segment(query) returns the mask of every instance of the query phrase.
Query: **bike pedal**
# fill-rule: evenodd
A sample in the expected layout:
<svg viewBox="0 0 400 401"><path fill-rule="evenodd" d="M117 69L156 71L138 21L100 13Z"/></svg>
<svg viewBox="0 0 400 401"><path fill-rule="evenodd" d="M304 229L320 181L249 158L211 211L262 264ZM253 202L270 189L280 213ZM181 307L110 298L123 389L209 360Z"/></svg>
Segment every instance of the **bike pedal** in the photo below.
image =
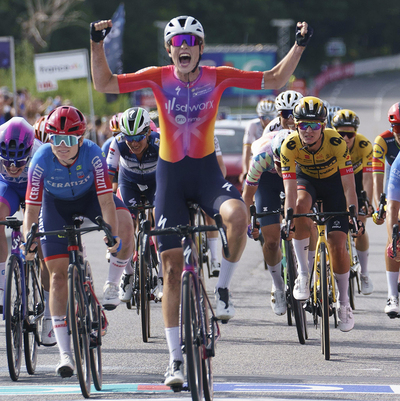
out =
<svg viewBox="0 0 400 401"><path fill-rule="evenodd" d="M230 321L228 320L221 320L222 325L223 324L226 324Z"/></svg>
<svg viewBox="0 0 400 401"><path fill-rule="evenodd" d="M183 388L183 386L181 385L171 385L170 387L173 391L174 393L181 392Z"/></svg>
<svg viewBox="0 0 400 401"><path fill-rule="evenodd" d="M396 313L398 312L390 312L386 314L388 315L390 319L394 319L399 317L400 316Z"/></svg>

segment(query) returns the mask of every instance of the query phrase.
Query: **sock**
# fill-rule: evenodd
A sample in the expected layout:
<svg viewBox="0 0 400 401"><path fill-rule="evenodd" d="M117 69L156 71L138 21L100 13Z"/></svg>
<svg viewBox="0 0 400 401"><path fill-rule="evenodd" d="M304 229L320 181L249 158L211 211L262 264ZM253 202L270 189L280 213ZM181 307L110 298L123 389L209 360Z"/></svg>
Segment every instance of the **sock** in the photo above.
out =
<svg viewBox="0 0 400 401"><path fill-rule="evenodd" d="M239 262L230 262L224 258L222 258L220 271L217 284L216 285L216 289L221 288L229 288L235 269L238 263Z"/></svg>
<svg viewBox="0 0 400 401"><path fill-rule="evenodd" d="M293 239L293 243L295 252L298 262L298 273L301 274L307 274L307 276L309 271L308 264L308 254L309 242L309 238L304 238L306 239L299 240Z"/></svg>
<svg viewBox="0 0 400 401"><path fill-rule="evenodd" d="M361 270L361 274L365 276L366 275L368 275L368 262L369 250L363 251L357 250L358 257L360 262Z"/></svg>
<svg viewBox="0 0 400 401"><path fill-rule="evenodd" d="M281 273L281 262L279 262L279 263L273 266L267 265L268 266L268 270L270 273L272 277L273 283L274 288L278 290L283 290L283 279Z"/></svg>
<svg viewBox="0 0 400 401"><path fill-rule="evenodd" d="M179 327L172 327L170 328L165 328L165 332L170 356L170 365L173 361L178 360L183 362L183 356L181 347L180 343L179 332Z"/></svg>
<svg viewBox="0 0 400 401"><path fill-rule="evenodd" d="M216 262L218 261L217 252L218 254L218 237L214 238L207 238L207 243L211 253L211 261Z"/></svg>
<svg viewBox="0 0 400 401"><path fill-rule="evenodd" d="M390 296L398 297L398 286L399 276L399 272L396 272L386 271L386 275L388 288L388 298L392 297Z"/></svg>
<svg viewBox="0 0 400 401"><path fill-rule="evenodd" d="M339 307L342 306L348 306L350 305L349 300L348 290L349 276L349 272L341 274L339 274L335 273L334 275L337 283L338 291L338 297Z"/></svg>
<svg viewBox="0 0 400 401"><path fill-rule="evenodd" d="M312 271L314 267L314 263L316 251L310 251L309 249L308 254L308 266L310 276Z"/></svg>
<svg viewBox="0 0 400 401"><path fill-rule="evenodd" d="M49 292L45 290L43 291L45 303L44 318L46 319L50 319L51 317L51 315L49 303Z"/></svg>
<svg viewBox="0 0 400 401"><path fill-rule="evenodd" d="M6 262L2 262L1 264L0 262L0 290L4 290L6 285L5 282L6 278L5 273L5 268Z"/></svg>
<svg viewBox="0 0 400 401"><path fill-rule="evenodd" d="M134 272L133 268L133 264L131 260L131 258L130 258L128 263L126 265L124 271L125 274L133 274Z"/></svg>
<svg viewBox="0 0 400 401"><path fill-rule="evenodd" d="M119 285L120 279L124 270L130 259L130 258L126 260L122 260L112 255L110 255L110 260L108 277L107 282L110 282Z"/></svg>
<svg viewBox="0 0 400 401"><path fill-rule="evenodd" d="M65 316L52 316L53 328L60 354L67 353L72 354L71 348L70 337L68 333L67 323Z"/></svg>

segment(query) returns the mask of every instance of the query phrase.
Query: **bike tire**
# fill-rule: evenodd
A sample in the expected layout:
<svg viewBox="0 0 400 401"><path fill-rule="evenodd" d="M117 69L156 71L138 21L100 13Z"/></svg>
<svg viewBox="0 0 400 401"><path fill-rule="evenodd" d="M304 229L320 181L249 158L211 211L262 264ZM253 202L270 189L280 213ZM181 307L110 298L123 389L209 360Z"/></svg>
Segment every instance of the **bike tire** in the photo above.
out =
<svg viewBox="0 0 400 401"><path fill-rule="evenodd" d="M4 307L6 344L8 367L10 376L13 381L17 381L19 377L22 358L22 344L23 332L22 309L22 292L21 277L19 265L19 258L15 255L11 255L8 260L6 278L7 276Z"/></svg>
<svg viewBox="0 0 400 401"><path fill-rule="evenodd" d="M324 243L320 243L320 277L321 299L321 350L326 360L330 360L330 343L329 320L329 304L328 281L328 273L326 257L326 248Z"/></svg>
<svg viewBox="0 0 400 401"><path fill-rule="evenodd" d="M94 386L97 391L102 391L102 386L103 375L102 372L102 352L101 348L102 342L102 323L101 306L96 302L95 295L87 288L87 293L91 326L91 330L89 334L90 342L90 365ZM91 268L89 262L85 260L85 271L87 280L91 283L92 291L94 292L94 286Z"/></svg>
<svg viewBox="0 0 400 401"><path fill-rule="evenodd" d="M182 299L183 313L184 341L187 360L187 367L188 385L191 392L192 398L193 401L202 401L203 391L203 379L202 375L203 371L202 362L202 352L201 341L199 338L199 313L196 295L196 291L193 274L187 271L182 278Z"/></svg>
<svg viewBox="0 0 400 401"><path fill-rule="evenodd" d="M356 276L355 278L356 272L353 272L351 268L350 267L349 282L349 288L348 292L349 294L349 299L350 305L353 310L355 309L355 284Z"/></svg>
<svg viewBox="0 0 400 401"><path fill-rule="evenodd" d="M40 263L37 257L33 262L26 262L26 274L25 278L26 284L26 303L28 320L24 322L25 328L23 336L25 360L26 367L28 374L33 375L36 369L38 350L40 342L40 335L44 308L42 290L40 278Z"/></svg>
<svg viewBox="0 0 400 401"><path fill-rule="evenodd" d="M303 302L296 300L293 295L293 291L295 284L295 279L297 276L297 268L295 264L295 259L293 246L290 241L285 241L287 270L289 289L290 294L289 295L290 305L293 312L297 333L300 344L305 344L306 335L305 333L306 329L305 328L306 324L304 310L303 306ZM288 310L287 313L291 313Z"/></svg>
<svg viewBox="0 0 400 401"><path fill-rule="evenodd" d="M143 248L142 240L142 236L140 233L139 238L139 252L138 256L139 260L140 292L140 312L141 316L142 338L143 342L147 342L150 335L150 288L151 288L148 282L148 272L149 266L146 260Z"/></svg>
<svg viewBox="0 0 400 401"><path fill-rule="evenodd" d="M71 333L76 365L76 370L82 394L86 398L90 398L91 382L90 352L89 347L89 335L86 323L87 319L87 309L85 303L85 299L82 287L80 272L76 265L71 264L68 269L68 306L69 322Z"/></svg>

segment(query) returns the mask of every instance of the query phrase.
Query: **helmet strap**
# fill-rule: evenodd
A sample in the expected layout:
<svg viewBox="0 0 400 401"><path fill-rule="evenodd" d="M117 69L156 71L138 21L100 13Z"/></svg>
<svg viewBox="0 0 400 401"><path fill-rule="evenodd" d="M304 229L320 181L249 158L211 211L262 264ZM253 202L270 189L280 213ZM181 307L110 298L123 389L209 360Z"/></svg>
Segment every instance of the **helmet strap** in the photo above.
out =
<svg viewBox="0 0 400 401"><path fill-rule="evenodd" d="M299 136L301 144L304 145L300 150L307 150L307 149L312 147L322 138L324 134L322 130L320 136L314 143L310 144L304 144L302 140L301 139L300 134Z"/></svg>

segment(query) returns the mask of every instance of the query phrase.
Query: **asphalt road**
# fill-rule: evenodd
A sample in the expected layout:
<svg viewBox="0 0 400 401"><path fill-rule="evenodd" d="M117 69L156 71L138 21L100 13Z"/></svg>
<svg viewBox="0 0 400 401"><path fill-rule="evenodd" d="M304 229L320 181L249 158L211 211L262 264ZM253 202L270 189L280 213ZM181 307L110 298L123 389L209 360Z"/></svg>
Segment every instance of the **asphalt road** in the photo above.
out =
<svg viewBox="0 0 400 401"><path fill-rule="evenodd" d="M221 326L222 338L218 343L214 363L215 399L219 399L320 400L400 400L400 376L398 367L400 359L400 319L391 320L383 312L386 300L386 280L383 254L387 236L385 226L376 226L370 221L367 226L370 236L370 249L369 270L375 289L370 296L356 295L355 329L348 333L342 333L331 324L331 361L325 361L321 353L319 328L314 327L308 314L309 338L304 346L299 344L295 328L287 325L286 316L275 316L270 306L271 279L268 272L264 270L260 245L249 239L232 284L232 294L237 316L228 324ZM190 399L190 393L173 394L161 385L168 360L168 355L161 315L161 304L151 303L151 338L146 344L141 341L140 319L136 312L121 305L114 311L106 313L110 323L103 347L104 392L92 392L92 398L104 400L129 399ZM400 83L400 76L384 76L361 78L330 85L319 95L332 104L354 109L360 116L361 123L359 131L372 140L388 127L386 116L389 106L395 102ZM8 374L4 334L4 322L0 322L0 400L82 400L76 376L62 381L54 372L58 359L57 347L40 349L37 372L30 377L23 368L18 383L11 382ZM105 250L100 234L90 234L85 239L88 256L95 274L95 285L100 298L107 273ZM211 295L216 279L208 279L207 287ZM387 85L391 78L393 85Z"/></svg>

